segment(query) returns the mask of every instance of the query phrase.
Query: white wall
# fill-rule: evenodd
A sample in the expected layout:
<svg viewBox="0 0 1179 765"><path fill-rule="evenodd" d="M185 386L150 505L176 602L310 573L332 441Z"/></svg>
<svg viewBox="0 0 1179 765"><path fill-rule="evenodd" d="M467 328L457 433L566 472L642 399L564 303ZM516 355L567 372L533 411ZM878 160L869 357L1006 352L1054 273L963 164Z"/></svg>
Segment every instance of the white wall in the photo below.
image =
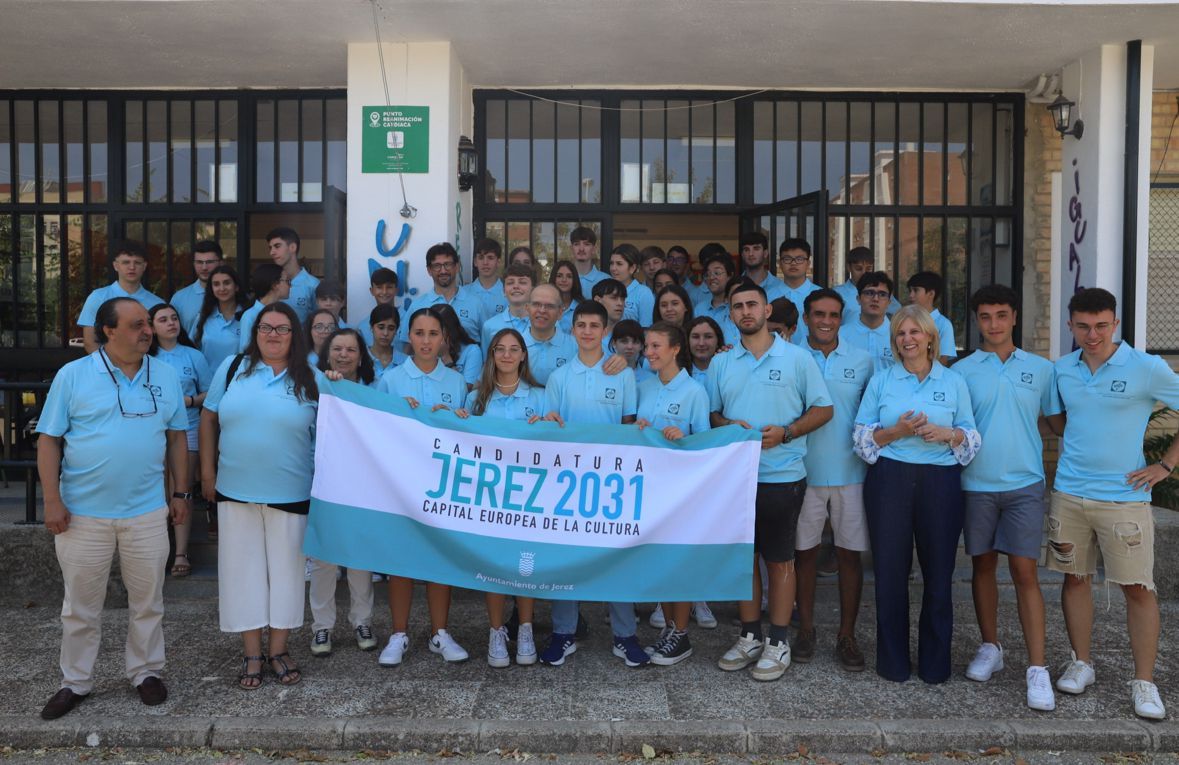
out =
<svg viewBox="0 0 1179 765"><path fill-rule="evenodd" d="M457 245L465 265L470 263L471 237L471 192L459 193L457 185L457 146L460 133L471 134L471 96L463 68L449 42L384 44L383 51L391 105L429 106L429 173L402 175L407 202L418 210L414 218L403 218L398 212L404 203L397 174L367 174L361 172L363 106L387 103L376 43L351 43L348 47L348 196L347 217L349 306L352 317L366 317L374 304L369 293L369 258L395 270L405 269L402 288L410 294L431 288L423 257L429 246L445 240ZM412 228L406 245L393 259L379 256L374 239L377 225L382 218L386 224L385 247L394 245L405 222ZM461 210L456 222L456 206Z"/></svg>

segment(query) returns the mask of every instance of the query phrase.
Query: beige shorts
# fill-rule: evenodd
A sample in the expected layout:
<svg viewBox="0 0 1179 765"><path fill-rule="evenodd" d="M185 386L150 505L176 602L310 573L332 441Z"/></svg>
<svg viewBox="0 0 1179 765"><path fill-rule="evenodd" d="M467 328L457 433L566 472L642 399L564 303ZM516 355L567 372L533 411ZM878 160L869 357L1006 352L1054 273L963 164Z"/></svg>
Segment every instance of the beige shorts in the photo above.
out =
<svg viewBox="0 0 1179 765"><path fill-rule="evenodd" d="M1047 567L1051 570L1082 576L1096 574L1098 549L1104 562L1106 581L1121 585L1141 585L1152 591L1156 590L1153 578L1154 550L1154 523L1151 505L1146 502L1116 502L1087 499L1053 490L1048 518L1048 536Z"/></svg>
<svg viewBox="0 0 1179 765"><path fill-rule="evenodd" d="M796 546L800 550L808 550L820 545L825 524L829 516L834 536L834 544L838 547L853 551L864 551L868 549L868 540L862 483L848 485L820 487L807 485L798 522Z"/></svg>

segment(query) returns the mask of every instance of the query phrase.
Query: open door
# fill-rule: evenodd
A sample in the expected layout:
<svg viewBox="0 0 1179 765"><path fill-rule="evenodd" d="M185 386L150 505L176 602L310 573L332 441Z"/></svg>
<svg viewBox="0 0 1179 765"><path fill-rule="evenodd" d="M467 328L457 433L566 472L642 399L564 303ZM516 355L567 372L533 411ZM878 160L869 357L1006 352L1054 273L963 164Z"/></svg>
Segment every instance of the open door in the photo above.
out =
<svg viewBox="0 0 1179 765"><path fill-rule="evenodd" d="M800 237L810 243L813 251L813 281L821 285L828 284L827 231L827 195L825 189L807 194L748 209L740 214L740 234L759 230L766 234L769 241L772 273L778 274L777 262L778 248L783 239Z"/></svg>

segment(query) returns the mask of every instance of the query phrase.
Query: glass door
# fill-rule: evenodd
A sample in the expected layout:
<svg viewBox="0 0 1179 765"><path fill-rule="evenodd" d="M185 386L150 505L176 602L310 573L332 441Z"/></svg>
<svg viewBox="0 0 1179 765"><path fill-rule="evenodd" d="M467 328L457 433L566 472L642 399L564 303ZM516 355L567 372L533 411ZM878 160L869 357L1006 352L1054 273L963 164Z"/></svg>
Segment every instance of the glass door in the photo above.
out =
<svg viewBox="0 0 1179 765"><path fill-rule="evenodd" d="M766 235L769 242L772 273L779 275L777 264L778 248L782 241L789 238L802 238L808 242L816 256L812 257L813 269L812 279L816 284L824 285L828 283L828 262L825 256L827 245L827 192L821 189L816 192L777 201L773 203L747 209L740 214L739 235L759 230Z"/></svg>
<svg viewBox="0 0 1179 765"><path fill-rule="evenodd" d="M210 240L218 242L222 248L225 262L235 266L248 282L248 273L242 270L239 258L239 219L238 215L220 216L145 216L133 214L118 216L115 229L123 238L143 243L148 253L148 269L143 281L145 288L166 300L176 291L193 281L192 257L193 245L199 241Z"/></svg>

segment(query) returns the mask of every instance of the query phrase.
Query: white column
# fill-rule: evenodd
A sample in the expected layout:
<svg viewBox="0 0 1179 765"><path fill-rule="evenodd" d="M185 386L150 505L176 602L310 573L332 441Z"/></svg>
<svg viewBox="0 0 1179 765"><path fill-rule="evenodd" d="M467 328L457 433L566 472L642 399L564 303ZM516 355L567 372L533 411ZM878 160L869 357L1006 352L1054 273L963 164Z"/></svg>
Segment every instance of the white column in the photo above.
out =
<svg viewBox="0 0 1179 765"><path fill-rule="evenodd" d="M404 218L398 213L404 204L398 174L361 172L363 106L386 104L385 87L376 43L349 43L348 48L348 188L347 215L349 315L363 319L375 304L369 293L369 259L402 274L402 289L411 295L431 287L424 260L426 249L439 242L450 241L459 251L465 266L469 266L471 245L471 193L460 193L457 184L457 147L460 134L471 135L471 98L464 71L449 41L382 45L390 105L429 106L429 173L402 175L406 202L417 209L416 217ZM376 248L376 229L380 220L385 220L385 248L394 246L405 223L411 230L405 247L393 257L382 257Z"/></svg>
<svg viewBox="0 0 1179 765"><path fill-rule="evenodd" d="M1083 138L1065 137L1062 150L1062 202L1059 222L1060 266L1058 271L1060 302L1057 317L1060 352L1068 353L1074 345L1067 327L1067 302L1078 288L1099 287L1109 290L1122 302L1123 250L1123 201L1126 112L1126 78L1127 56L1125 44L1108 44L1092 50L1063 69L1062 92L1077 104L1072 118L1084 120ZM1143 45L1142 50L1140 129L1137 286L1135 315L1119 317L1135 327L1136 344L1141 348L1145 344L1146 288L1148 252L1150 124L1153 71L1153 46Z"/></svg>

